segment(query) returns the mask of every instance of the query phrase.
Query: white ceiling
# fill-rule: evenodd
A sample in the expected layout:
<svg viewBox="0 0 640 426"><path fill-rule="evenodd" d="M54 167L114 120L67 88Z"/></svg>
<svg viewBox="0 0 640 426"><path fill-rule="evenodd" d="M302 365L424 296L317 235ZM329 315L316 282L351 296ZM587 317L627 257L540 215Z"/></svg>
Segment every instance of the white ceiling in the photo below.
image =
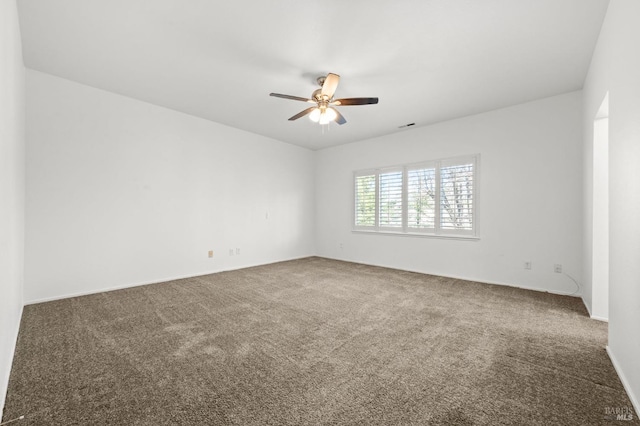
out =
<svg viewBox="0 0 640 426"><path fill-rule="evenodd" d="M333 0L313 1L291 0L18 0L25 63L27 67L304 147L319 149L400 131L397 127L415 121L416 127L580 89L583 83L609 0L403 0L395 1ZM327 130L305 118L290 122L286 119L309 106L305 103L269 97L271 91L308 98L317 87L315 78L330 71L342 77L335 97L378 96L379 105L338 107L348 121L343 127L333 123Z"/></svg>

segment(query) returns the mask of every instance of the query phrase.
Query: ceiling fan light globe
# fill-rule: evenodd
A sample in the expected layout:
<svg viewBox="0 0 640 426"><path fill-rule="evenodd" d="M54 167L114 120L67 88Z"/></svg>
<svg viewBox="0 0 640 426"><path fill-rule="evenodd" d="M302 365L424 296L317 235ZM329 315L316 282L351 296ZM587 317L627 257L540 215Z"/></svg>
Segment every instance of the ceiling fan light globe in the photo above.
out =
<svg viewBox="0 0 640 426"><path fill-rule="evenodd" d="M333 121L337 118L337 112L332 108L327 108L323 110L325 111L321 111L319 122L319 124L324 125L325 125Z"/></svg>
<svg viewBox="0 0 640 426"><path fill-rule="evenodd" d="M310 120L314 122L319 122L319 121L321 118L321 113L319 108L317 108L313 110L309 115Z"/></svg>

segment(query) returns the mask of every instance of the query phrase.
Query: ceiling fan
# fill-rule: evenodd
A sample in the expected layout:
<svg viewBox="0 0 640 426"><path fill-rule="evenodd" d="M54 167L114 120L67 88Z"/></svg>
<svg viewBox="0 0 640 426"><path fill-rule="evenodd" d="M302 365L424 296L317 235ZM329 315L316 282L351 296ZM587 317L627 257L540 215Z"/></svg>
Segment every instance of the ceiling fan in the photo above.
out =
<svg viewBox="0 0 640 426"><path fill-rule="evenodd" d="M333 107L340 106L378 104L378 97L345 98L341 99L334 99L333 97L339 82L340 76L336 74L330 73L326 76L317 77L317 82L322 87L313 92L310 99L306 98L275 93L270 93L270 96L311 103L316 105L308 108L289 118L289 121L294 121L308 114L311 120L320 124L328 124L331 120L341 125L347 122L339 111Z"/></svg>

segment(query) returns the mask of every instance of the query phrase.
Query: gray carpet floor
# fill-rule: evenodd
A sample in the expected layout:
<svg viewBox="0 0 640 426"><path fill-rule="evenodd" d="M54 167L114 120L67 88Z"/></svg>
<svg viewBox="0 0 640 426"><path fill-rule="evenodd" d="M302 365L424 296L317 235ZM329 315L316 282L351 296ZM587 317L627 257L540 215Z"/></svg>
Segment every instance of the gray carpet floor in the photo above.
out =
<svg viewBox="0 0 640 426"><path fill-rule="evenodd" d="M26 306L24 310L3 420L27 416L13 425L156 425L173 424L196 425L310 425L373 424L493 425L500 424L557 425L622 424L607 419L607 408L632 407L605 351L608 325L589 319L580 299L477 283L312 257L310 258Z"/></svg>

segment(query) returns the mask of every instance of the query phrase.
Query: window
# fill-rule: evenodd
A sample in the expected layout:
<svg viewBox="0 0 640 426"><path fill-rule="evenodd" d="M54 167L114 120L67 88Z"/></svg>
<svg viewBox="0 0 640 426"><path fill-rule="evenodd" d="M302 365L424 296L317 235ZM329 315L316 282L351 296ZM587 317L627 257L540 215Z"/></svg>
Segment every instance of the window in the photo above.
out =
<svg viewBox="0 0 640 426"><path fill-rule="evenodd" d="M444 230L473 230L473 163L443 166L440 169L440 227Z"/></svg>
<svg viewBox="0 0 640 426"><path fill-rule="evenodd" d="M408 216L407 227L413 230L431 229L435 230L436 200L436 171L435 166L431 167L424 167L407 170L407 208Z"/></svg>
<svg viewBox="0 0 640 426"><path fill-rule="evenodd" d="M403 199L402 195L403 189L403 171L401 170L381 172L378 175L379 197L379 219L378 223L381 228L401 229L403 225L402 217L403 213L402 203Z"/></svg>
<svg viewBox="0 0 640 426"><path fill-rule="evenodd" d="M376 223L376 175L374 174L367 175L355 176L355 221L358 227L365 228L371 228L375 227Z"/></svg>
<svg viewBox="0 0 640 426"><path fill-rule="evenodd" d="M447 159L396 167L354 172L355 199L354 222L354 230L389 232L431 235L453 235L476 236L477 155L462 158Z"/></svg>

